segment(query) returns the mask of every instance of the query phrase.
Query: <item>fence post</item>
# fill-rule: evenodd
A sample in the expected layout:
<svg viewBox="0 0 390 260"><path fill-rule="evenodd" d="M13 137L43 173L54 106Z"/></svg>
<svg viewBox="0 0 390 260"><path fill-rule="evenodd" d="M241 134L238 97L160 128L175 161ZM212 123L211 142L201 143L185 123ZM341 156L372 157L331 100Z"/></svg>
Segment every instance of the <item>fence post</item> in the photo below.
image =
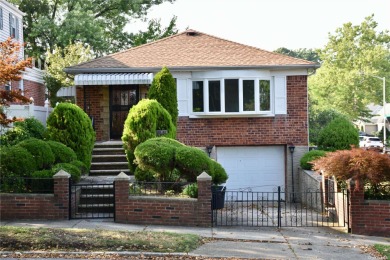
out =
<svg viewBox="0 0 390 260"><path fill-rule="evenodd" d="M364 186L360 180L358 179L351 179L351 180L346 183L348 183L349 197L349 208L350 206L349 215L349 226L351 230L351 233L359 234L363 234L362 231L364 230L367 223L364 222L364 218L362 218L362 205L364 205Z"/></svg>
<svg viewBox="0 0 390 260"><path fill-rule="evenodd" d="M62 170L61 170L53 176L54 182L54 197L57 198L60 209L63 209L62 215L63 219L69 219L70 217L69 211L70 197L69 187L71 175L68 173Z"/></svg>
<svg viewBox="0 0 390 260"><path fill-rule="evenodd" d="M211 226L212 214L211 202L212 200L211 183L212 179L210 175L209 175L205 172L204 172L197 177L198 191L198 197L197 201L198 207L197 225L206 227Z"/></svg>
<svg viewBox="0 0 390 260"><path fill-rule="evenodd" d="M281 188L282 187L278 186L278 217L277 215L278 223L278 228L281 228Z"/></svg>
<svg viewBox="0 0 390 260"><path fill-rule="evenodd" d="M115 199L114 210L114 221L125 222L126 220L126 215L124 210L123 210L128 202L129 198L129 187L130 177L123 172L121 172L115 177L114 182L114 187L115 191L114 195Z"/></svg>

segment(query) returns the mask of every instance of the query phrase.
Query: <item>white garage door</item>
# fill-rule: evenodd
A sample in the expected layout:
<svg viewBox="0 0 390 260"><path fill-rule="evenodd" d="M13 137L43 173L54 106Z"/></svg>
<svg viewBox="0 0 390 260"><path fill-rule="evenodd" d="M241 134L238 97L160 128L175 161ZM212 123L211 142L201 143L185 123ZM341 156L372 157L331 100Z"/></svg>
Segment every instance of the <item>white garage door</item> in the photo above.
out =
<svg viewBox="0 0 390 260"><path fill-rule="evenodd" d="M276 186L285 186L285 169L284 146L257 146L255 147L217 147L217 160L226 170L229 176L227 183L227 190L265 191L263 192L276 191Z"/></svg>

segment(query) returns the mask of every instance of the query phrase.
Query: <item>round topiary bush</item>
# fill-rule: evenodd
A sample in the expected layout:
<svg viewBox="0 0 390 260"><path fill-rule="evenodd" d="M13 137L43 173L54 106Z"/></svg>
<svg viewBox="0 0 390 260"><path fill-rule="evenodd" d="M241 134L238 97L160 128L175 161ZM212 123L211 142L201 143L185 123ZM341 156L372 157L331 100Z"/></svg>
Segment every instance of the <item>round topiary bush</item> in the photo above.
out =
<svg viewBox="0 0 390 260"><path fill-rule="evenodd" d="M81 172L81 176L82 175L88 174L88 170L85 164L82 162L78 160L74 160L69 163L79 168Z"/></svg>
<svg viewBox="0 0 390 260"><path fill-rule="evenodd" d="M204 171L208 172L211 176L211 159L207 156L205 152L195 147L189 147L184 145L176 149L176 155L175 159L177 168L182 175L187 181L192 182L196 181L197 176Z"/></svg>
<svg viewBox="0 0 390 260"><path fill-rule="evenodd" d="M32 154L26 149L21 146L13 146L9 147L2 147L0 150L0 167L1 177L13 176L22 177L30 177L32 173L38 169L36 162Z"/></svg>
<svg viewBox="0 0 390 260"><path fill-rule="evenodd" d="M152 182L156 179L155 176L157 175L154 171L150 169L146 170L143 170L139 167L137 167L135 171L134 176L137 181Z"/></svg>
<svg viewBox="0 0 390 260"><path fill-rule="evenodd" d="M50 141L51 140L60 142L71 148L77 154L77 159L83 162L89 170L91 163L92 155L95 139L96 139L91 120L87 114L80 108L76 105L68 103L61 103L54 108L47 121L47 130Z"/></svg>
<svg viewBox="0 0 390 260"><path fill-rule="evenodd" d="M343 117L338 117L330 122L328 125L319 132L318 141L318 146L320 150L330 151L343 150L350 150L352 146L359 147L359 136L358 131L351 122L347 119Z"/></svg>
<svg viewBox="0 0 390 260"><path fill-rule="evenodd" d="M53 166L52 170L53 176L61 170L63 170L71 175L72 181L77 182L79 181L81 176L81 172L79 168L76 166L72 164L68 163L60 163Z"/></svg>
<svg viewBox="0 0 390 260"><path fill-rule="evenodd" d="M16 145L24 148L29 151L34 158L36 165L39 169L37 170L50 169L53 164L54 164L55 158L53 153L49 145L44 141L39 139L34 138L30 138L23 141Z"/></svg>
<svg viewBox="0 0 390 260"><path fill-rule="evenodd" d="M60 163L69 163L77 159L77 155L76 154L73 150L62 143L55 141L49 141L51 140L45 142L50 146L55 158L55 164Z"/></svg>
<svg viewBox="0 0 390 260"><path fill-rule="evenodd" d="M303 156L300 161L300 165L302 169L307 170L312 170L313 165L311 162L318 158L322 157L326 155L326 151L318 150L312 150L303 155Z"/></svg>
<svg viewBox="0 0 390 260"><path fill-rule="evenodd" d="M126 153L130 171L134 173L136 166L134 162L135 157L134 152L137 146L147 140L156 137L157 133L157 130L165 130L168 132L162 136L170 138L175 138L176 134L176 129L172 122L170 114L155 100L143 99L136 105L131 108L124 125L124 129L122 139Z"/></svg>
<svg viewBox="0 0 390 260"><path fill-rule="evenodd" d="M214 160L211 160L211 166L210 164L209 174L212 178L212 180L213 184L218 185L226 182L228 178L228 176L225 170L222 166L221 164Z"/></svg>

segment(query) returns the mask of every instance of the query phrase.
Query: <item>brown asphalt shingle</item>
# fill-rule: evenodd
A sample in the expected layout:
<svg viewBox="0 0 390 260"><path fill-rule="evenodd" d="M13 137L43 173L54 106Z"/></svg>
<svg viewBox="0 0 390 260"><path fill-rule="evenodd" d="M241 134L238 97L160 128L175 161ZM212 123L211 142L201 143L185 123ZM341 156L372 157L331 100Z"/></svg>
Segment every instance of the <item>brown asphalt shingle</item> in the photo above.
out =
<svg viewBox="0 0 390 260"><path fill-rule="evenodd" d="M315 63L268 51L234 42L192 30L187 30L179 34L113 54L71 67L71 69L113 68L160 68L165 65L169 68L188 67L241 67L268 66L315 65Z"/></svg>

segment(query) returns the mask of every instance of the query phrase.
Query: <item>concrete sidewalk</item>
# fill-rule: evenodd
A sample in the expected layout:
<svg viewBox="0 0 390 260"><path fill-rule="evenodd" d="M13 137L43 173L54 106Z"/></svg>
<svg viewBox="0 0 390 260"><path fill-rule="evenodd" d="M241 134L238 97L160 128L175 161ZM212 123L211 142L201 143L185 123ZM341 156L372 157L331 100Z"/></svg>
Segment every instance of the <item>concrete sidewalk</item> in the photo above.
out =
<svg viewBox="0 0 390 260"><path fill-rule="evenodd" d="M159 231L196 234L204 237L215 238L212 242L203 245L190 254L213 257L228 257L274 259L351 259L357 260L362 259L378 259L366 252L367 247L377 243L390 245L390 238L374 237L347 234L330 228L312 227L308 228L304 227L284 228L280 229L265 227L227 227L209 228L187 227L157 226L149 226L122 224L116 223L111 220L81 220L59 221L8 221L1 222L1 226L14 226L58 228L101 229L127 231Z"/></svg>

